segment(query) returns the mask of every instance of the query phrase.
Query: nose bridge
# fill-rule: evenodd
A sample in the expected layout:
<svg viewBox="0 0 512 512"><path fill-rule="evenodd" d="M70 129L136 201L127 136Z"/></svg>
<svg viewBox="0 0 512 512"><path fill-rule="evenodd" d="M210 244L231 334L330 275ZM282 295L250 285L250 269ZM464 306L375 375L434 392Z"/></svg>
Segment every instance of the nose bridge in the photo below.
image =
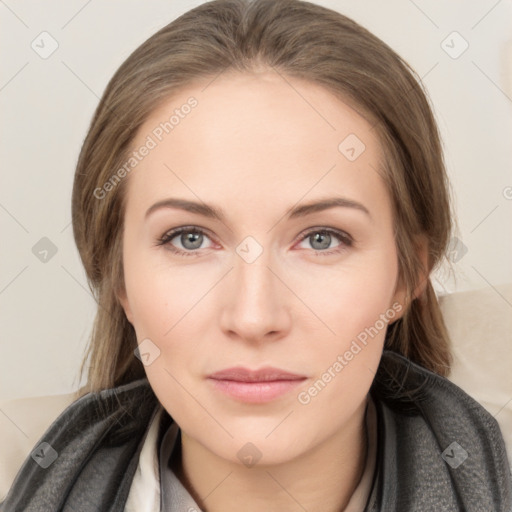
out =
<svg viewBox="0 0 512 512"><path fill-rule="evenodd" d="M273 303L277 298L275 294L275 277L269 268L271 265L270 251L263 251L253 260L237 254L234 265L234 280L235 294L237 297L236 303L242 310L246 316L260 316L271 310ZM252 247L247 254L254 258L254 250Z"/></svg>
<svg viewBox="0 0 512 512"><path fill-rule="evenodd" d="M285 294L280 293L278 280L272 271L272 260L270 251L256 246L253 240L247 240L237 247L228 293L229 297L225 303L226 307L222 315L224 329L235 332L242 338L251 339L263 338L268 333L283 330L287 324L286 317Z"/></svg>
<svg viewBox="0 0 512 512"><path fill-rule="evenodd" d="M239 302L244 301L260 306L265 303L269 303L274 295L273 273L269 269L270 265L267 258L261 257L256 261L249 263L239 258L235 265L234 276L236 292L240 300Z"/></svg>
<svg viewBox="0 0 512 512"><path fill-rule="evenodd" d="M268 243L265 246L253 236L247 236L237 245L236 250L234 276L237 288L237 293L243 291L247 298L253 301L257 299L265 298L266 295L271 295L270 292L273 285L273 275L269 268L272 264L272 255Z"/></svg>

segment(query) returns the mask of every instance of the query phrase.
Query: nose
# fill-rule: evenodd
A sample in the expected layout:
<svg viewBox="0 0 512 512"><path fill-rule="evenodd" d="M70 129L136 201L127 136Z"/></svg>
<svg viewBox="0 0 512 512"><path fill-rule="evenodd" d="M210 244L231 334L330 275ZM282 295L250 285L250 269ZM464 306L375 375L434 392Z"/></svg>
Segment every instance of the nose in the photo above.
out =
<svg viewBox="0 0 512 512"><path fill-rule="evenodd" d="M276 274L275 270L271 268L269 259L264 251L256 261L249 263L235 254L234 261L234 268L229 276L223 292L226 293L220 320L222 330L231 338L253 344L282 338L289 332L291 324L290 303L292 294Z"/></svg>

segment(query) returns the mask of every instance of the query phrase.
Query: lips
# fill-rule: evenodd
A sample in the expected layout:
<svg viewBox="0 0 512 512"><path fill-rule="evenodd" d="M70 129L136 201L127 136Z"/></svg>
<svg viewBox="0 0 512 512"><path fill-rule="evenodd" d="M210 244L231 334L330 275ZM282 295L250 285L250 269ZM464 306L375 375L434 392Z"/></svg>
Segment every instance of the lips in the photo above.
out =
<svg viewBox="0 0 512 512"><path fill-rule="evenodd" d="M217 372L209 376L208 380L212 385L215 390L230 398L239 402L258 404L264 403L272 401L289 393L308 377L296 374L277 368L268 367L257 370L252 370L241 367L234 367Z"/></svg>
<svg viewBox="0 0 512 512"><path fill-rule="evenodd" d="M292 373L286 371L278 368L268 367L257 370L252 370L242 367L233 367L215 373L209 376L209 378L217 380L227 380L241 382L259 382L280 381L284 380L288 381L297 380L302 380L306 378L305 376Z"/></svg>

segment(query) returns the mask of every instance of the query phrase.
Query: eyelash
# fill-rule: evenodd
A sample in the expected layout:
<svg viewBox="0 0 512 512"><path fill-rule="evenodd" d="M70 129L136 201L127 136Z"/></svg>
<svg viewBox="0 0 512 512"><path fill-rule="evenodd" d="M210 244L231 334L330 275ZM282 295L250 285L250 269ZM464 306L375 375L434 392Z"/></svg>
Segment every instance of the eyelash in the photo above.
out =
<svg viewBox="0 0 512 512"><path fill-rule="evenodd" d="M334 249L326 250L314 250L315 256L326 256L343 252L347 247L351 247L353 244L353 240L351 236L344 232L328 228L318 228L310 230L301 236L301 237L298 241L299 243L303 241L313 234L317 233L333 235L340 240L341 244ZM170 242L172 240L177 236L183 233L189 233L200 234L208 236L207 232L194 226L183 226L167 232L157 240L157 246L168 245L168 249L172 252L181 256L198 256L199 250L184 251L173 246Z"/></svg>

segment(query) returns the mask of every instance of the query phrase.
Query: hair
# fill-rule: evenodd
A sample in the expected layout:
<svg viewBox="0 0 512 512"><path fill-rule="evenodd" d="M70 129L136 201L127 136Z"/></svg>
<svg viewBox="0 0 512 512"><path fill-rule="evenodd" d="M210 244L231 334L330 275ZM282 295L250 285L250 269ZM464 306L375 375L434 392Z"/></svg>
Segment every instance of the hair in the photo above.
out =
<svg viewBox="0 0 512 512"><path fill-rule="evenodd" d="M383 174L392 202L399 275L406 287L408 299L403 317L388 326L384 348L398 353L433 372L447 377L452 360L449 337L429 275L444 257L452 227L449 188L437 125L421 81L407 63L382 41L356 22L337 12L309 2L297 0L213 0L188 11L152 35L124 61L109 82L95 112L77 162L72 195L72 217L74 238L98 307L90 341L80 369L81 378L88 365L87 382L79 394L122 385L145 376L143 365L134 354L137 344L135 330L128 321L117 294L124 289L122 242L127 179L122 180L100 200L95 193L129 157L130 145L142 124L159 105L198 80L214 77L226 70L248 72L262 66L321 86L372 120L384 153ZM419 234L428 240L428 268L424 270L416 249ZM419 279L426 280L418 297L413 292L420 284Z"/></svg>

